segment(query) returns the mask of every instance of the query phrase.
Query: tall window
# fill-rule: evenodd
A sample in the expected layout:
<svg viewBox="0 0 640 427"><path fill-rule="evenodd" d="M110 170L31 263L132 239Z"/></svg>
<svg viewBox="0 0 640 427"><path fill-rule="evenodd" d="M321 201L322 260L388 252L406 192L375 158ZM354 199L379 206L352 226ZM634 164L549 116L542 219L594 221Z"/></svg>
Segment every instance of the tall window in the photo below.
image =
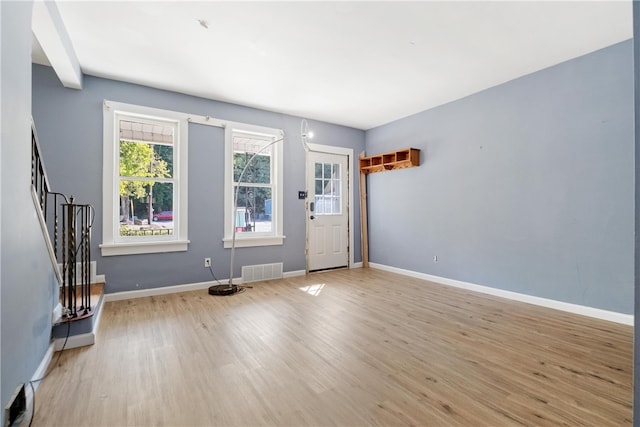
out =
<svg viewBox="0 0 640 427"><path fill-rule="evenodd" d="M105 102L105 114L104 217L102 253L108 255L186 250L186 169L183 165L186 158L186 123L179 113L123 104Z"/></svg>
<svg viewBox="0 0 640 427"><path fill-rule="evenodd" d="M119 136L119 237L171 235L174 229L173 214L175 175L173 170L174 156L175 123L170 123L138 118L118 118Z"/></svg>
<svg viewBox="0 0 640 427"><path fill-rule="evenodd" d="M236 246L258 246L282 244L282 202L281 197L282 175L282 148L281 131L255 127L248 125L238 125L231 129L227 129L226 139L226 173L227 179L225 215L225 247L230 247L234 228L236 235Z"/></svg>

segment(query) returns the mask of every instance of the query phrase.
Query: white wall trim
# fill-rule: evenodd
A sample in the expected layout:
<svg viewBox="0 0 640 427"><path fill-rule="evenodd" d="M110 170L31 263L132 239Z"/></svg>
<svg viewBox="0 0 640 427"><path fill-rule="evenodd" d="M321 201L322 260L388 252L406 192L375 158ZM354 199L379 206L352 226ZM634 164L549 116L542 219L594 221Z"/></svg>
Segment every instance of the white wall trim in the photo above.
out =
<svg viewBox="0 0 640 427"><path fill-rule="evenodd" d="M39 380L44 376L53 357L54 351L54 344L51 342L41 362L31 378L31 381ZM33 384L35 390L40 385L40 381L38 381ZM26 406L29 407L29 405Z"/></svg>
<svg viewBox="0 0 640 427"><path fill-rule="evenodd" d="M157 241L116 243L110 244L98 244L102 256L113 256L139 254L159 253L187 251L190 240L163 241Z"/></svg>
<svg viewBox="0 0 640 427"><path fill-rule="evenodd" d="M152 296L156 296L207 289L211 286L217 284L217 282L211 281L177 285L155 288L109 293L104 295L104 302L127 300ZM283 272L283 279L307 275L306 270L294 270L296 271ZM354 265L350 268L362 268L362 262L352 264ZM236 284L242 284L241 278L234 278L233 281ZM220 280L220 284L229 284L229 279Z"/></svg>
<svg viewBox="0 0 640 427"><path fill-rule="evenodd" d="M33 390L29 384L30 383L25 383L26 409L23 420L27 420L31 418L31 414L33 409L33 393L39 386L48 369L49 365L51 362L55 351L53 342L51 342L40 363L36 370L32 376L30 381L33 387Z"/></svg>
<svg viewBox="0 0 640 427"><path fill-rule="evenodd" d="M97 315L97 316L93 325L92 333L95 335L93 336L97 335L98 330L104 307L105 302L106 302L105 296L103 293L102 300L99 304L99 309Z"/></svg>
<svg viewBox="0 0 640 427"><path fill-rule="evenodd" d="M289 278L307 275L305 270L298 270L296 271L284 272L283 274L283 278Z"/></svg>
<svg viewBox="0 0 640 427"><path fill-rule="evenodd" d="M229 122L225 125L224 140L224 177L223 181L224 187L223 244L224 248L232 248L235 235L235 247L249 247L282 245L284 241L284 223L283 219L284 205L284 146L286 142L283 129L279 129L234 122ZM272 230L269 232L248 234L258 234L253 236L237 235L234 230L234 226L236 219L235 202L233 162L234 154L234 137L239 134L260 140L265 144L259 152L270 146L271 152L271 180L272 200Z"/></svg>
<svg viewBox="0 0 640 427"><path fill-rule="evenodd" d="M634 315L626 314L585 306L519 293L466 282L413 271L375 263L370 263L370 267L399 274L445 285L460 288L522 302L563 311L632 326L634 325Z"/></svg>
<svg viewBox="0 0 640 427"><path fill-rule="evenodd" d="M218 282L208 281L207 282L203 282L170 286L146 289L129 291L125 291L105 294L105 302L133 299L152 296L156 296L176 293L207 289ZM237 284L241 283L240 278L234 278L234 283ZM228 284L228 280L221 280L220 283L224 284Z"/></svg>
<svg viewBox="0 0 640 427"><path fill-rule="evenodd" d="M176 293L193 291L207 289L209 287L218 283L213 281L203 282L177 285L139 290L126 291L104 294L105 302L125 300L152 296L156 296ZM283 278L289 278L299 276L303 276L306 274L305 270L296 270L298 271L283 272ZM242 279L240 277L232 279L234 284L242 284ZM227 279L218 281L222 284L228 284L230 280Z"/></svg>
<svg viewBox="0 0 640 427"><path fill-rule="evenodd" d="M92 345L95 343L95 326L94 331L82 334L77 335L73 335L68 338L65 346L65 338L57 338L54 342L54 351L61 351L63 346L65 351L70 349Z"/></svg>
<svg viewBox="0 0 640 427"><path fill-rule="evenodd" d="M189 143L188 124L188 114L138 105L105 100L103 102L103 217L102 242L98 245L103 256L115 256L133 254L186 251L189 243L188 236L188 150ZM117 190L120 178L118 166L120 140L119 136L118 121L123 118L144 121L148 123L158 123L174 129L175 135L173 155L173 175L170 181L174 186L173 210L179 212L179 216L174 220L174 230L172 235L152 236L120 236L118 216L119 197Z"/></svg>
<svg viewBox="0 0 640 427"><path fill-rule="evenodd" d="M283 245L285 236L281 235L268 236L250 237L241 236L236 235L235 244L235 248L248 247L255 247L268 246ZM223 240L223 246L225 249L232 248L233 244L233 237L229 238L225 237Z"/></svg>

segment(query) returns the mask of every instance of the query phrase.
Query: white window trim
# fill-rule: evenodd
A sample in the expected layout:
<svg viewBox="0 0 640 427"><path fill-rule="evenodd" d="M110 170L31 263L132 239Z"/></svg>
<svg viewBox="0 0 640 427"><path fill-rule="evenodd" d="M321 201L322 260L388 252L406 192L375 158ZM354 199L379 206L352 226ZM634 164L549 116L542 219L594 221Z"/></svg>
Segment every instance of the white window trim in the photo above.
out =
<svg viewBox="0 0 640 427"><path fill-rule="evenodd" d="M246 124L227 122L225 126L225 161L224 184L224 236L223 240L224 248L231 248L233 243L233 230L234 222L233 207L234 203L233 180L233 132L253 133L264 136L268 135L278 140L284 138L284 133L281 129L277 129ZM282 245L285 238L283 234L283 147L284 141L280 140L272 145L274 156L273 162L274 180L275 185L272 194L274 201L272 208L272 222L274 229L270 235L249 235L252 233L236 233L235 247L249 247Z"/></svg>
<svg viewBox="0 0 640 427"><path fill-rule="evenodd" d="M100 247L103 256L109 256L135 254L186 251L189 243L188 234L188 126L190 118L187 114L166 110L109 101L105 100L103 104L103 239ZM178 206L179 218L174 224L174 234L167 238L155 238L151 240L144 240L121 242L117 240L118 224L115 220L118 216L119 200L115 190L118 186L119 174L119 162L115 161L120 157L117 151L119 135L116 117L119 113L131 116L138 116L162 120L174 120L177 124L179 141L175 149L177 172L175 177L178 188L174 202L174 206Z"/></svg>

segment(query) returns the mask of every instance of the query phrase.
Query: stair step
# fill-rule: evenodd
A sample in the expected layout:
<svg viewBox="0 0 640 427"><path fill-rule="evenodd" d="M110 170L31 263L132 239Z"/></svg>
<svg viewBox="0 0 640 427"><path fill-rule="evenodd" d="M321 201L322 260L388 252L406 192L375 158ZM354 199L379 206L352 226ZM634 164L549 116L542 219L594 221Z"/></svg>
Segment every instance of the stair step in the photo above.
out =
<svg viewBox="0 0 640 427"><path fill-rule="evenodd" d="M90 295L91 307L86 311L79 308L77 316L73 317L67 317L63 316L60 320L60 323L74 322L93 316L96 308L104 294L105 283L96 283L90 285ZM77 301L81 301L81 294L80 285L76 289L76 295ZM65 301L68 297L62 296L62 288L60 291L60 302L64 307Z"/></svg>
<svg viewBox="0 0 640 427"><path fill-rule="evenodd" d="M70 318L63 317L58 324L54 325L52 332L53 339L55 340L55 350L58 351L63 347L67 349L90 345L95 342L95 336L100 316L102 306L104 302L104 284L91 284L91 309L85 314L78 310L78 316Z"/></svg>

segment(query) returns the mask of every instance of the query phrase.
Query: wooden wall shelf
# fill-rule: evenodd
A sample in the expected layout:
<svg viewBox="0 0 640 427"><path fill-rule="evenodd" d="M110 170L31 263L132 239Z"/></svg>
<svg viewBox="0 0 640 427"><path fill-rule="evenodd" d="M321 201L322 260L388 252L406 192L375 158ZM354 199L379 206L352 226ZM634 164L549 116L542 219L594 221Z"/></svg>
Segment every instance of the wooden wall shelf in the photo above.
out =
<svg viewBox="0 0 640 427"><path fill-rule="evenodd" d="M420 150L413 148L407 148L400 150L366 157L362 157L359 159L360 171L365 174L403 168L415 167L420 165Z"/></svg>

